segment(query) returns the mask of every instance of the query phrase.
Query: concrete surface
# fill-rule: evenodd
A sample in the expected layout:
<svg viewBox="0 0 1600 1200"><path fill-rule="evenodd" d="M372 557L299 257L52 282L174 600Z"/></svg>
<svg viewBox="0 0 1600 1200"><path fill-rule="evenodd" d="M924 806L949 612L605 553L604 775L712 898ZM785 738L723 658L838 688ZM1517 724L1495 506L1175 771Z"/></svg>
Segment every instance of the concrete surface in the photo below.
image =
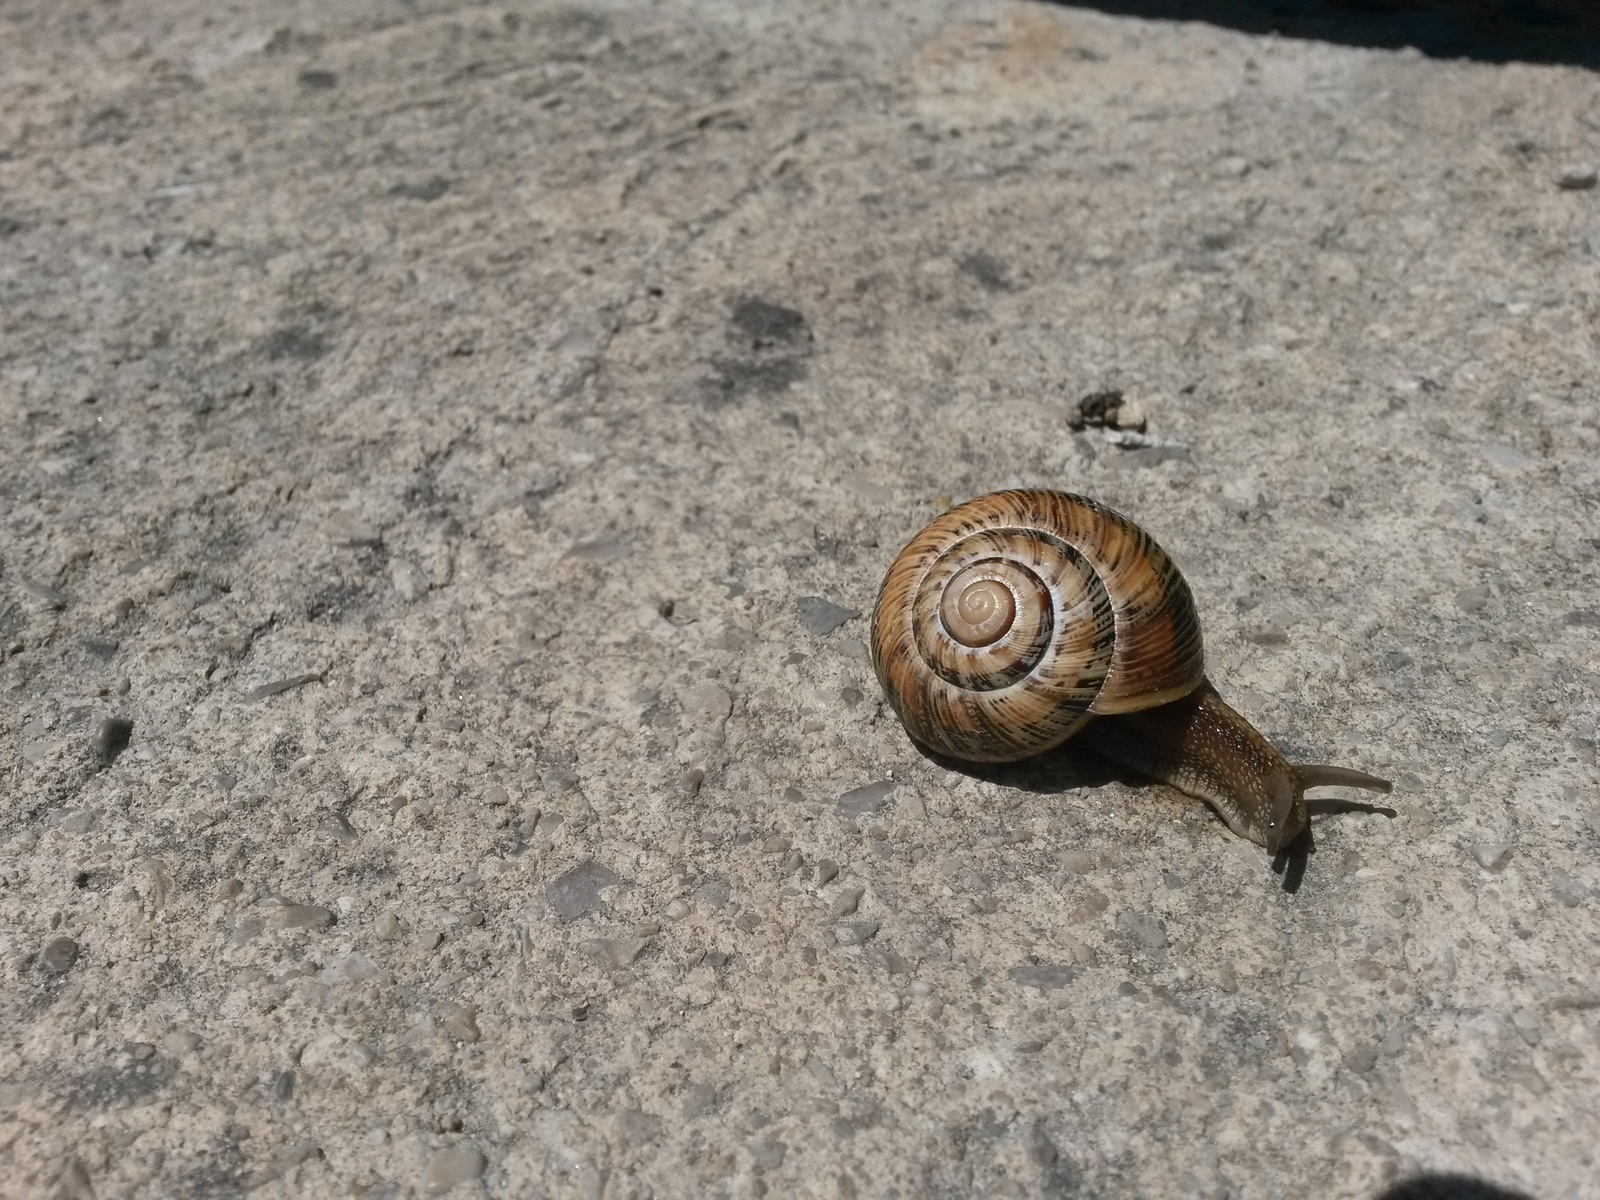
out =
<svg viewBox="0 0 1600 1200"><path fill-rule="evenodd" d="M1415 1172L1459 1171L1540 1197L1600 1196L1600 803L1594 768L1600 661L1600 439L1594 381L1600 350L1600 85L1580 67L1463 63L1031 5L650 3L584 5L164 0L32 5L0 4L0 917L0 1139L8 1196L1369 1196ZM1094 494L1148 526L1187 571L1206 626L1212 678L1291 755L1392 774L1399 814L1325 816L1296 892L1194 801L1113 782L1048 794L949 774L916 755L878 698L859 619L899 544L949 500L1019 483ZM1066 424L1081 395L1111 387L1144 406L1151 443L1127 449Z"/></svg>

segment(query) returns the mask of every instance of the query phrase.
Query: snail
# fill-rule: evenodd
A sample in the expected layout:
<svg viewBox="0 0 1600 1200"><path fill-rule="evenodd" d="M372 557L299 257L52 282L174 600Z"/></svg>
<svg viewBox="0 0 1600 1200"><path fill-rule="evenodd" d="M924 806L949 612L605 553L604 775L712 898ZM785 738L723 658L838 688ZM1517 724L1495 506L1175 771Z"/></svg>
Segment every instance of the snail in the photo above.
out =
<svg viewBox="0 0 1600 1200"><path fill-rule="evenodd" d="M949 509L916 535L895 560L884 579L873 616L870 653L882 688L912 739L937 755L972 762L1011 762L1042 754L1085 730L1098 754L1207 802L1234 833L1275 853L1296 841L1308 827L1306 789L1337 784L1388 793L1390 782L1343 766L1291 764L1242 716L1225 703L1205 675L1201 630L1190 589L1173 562L1144 529L1091 499L1057 491L1015 490L988 494Z"/></svg>

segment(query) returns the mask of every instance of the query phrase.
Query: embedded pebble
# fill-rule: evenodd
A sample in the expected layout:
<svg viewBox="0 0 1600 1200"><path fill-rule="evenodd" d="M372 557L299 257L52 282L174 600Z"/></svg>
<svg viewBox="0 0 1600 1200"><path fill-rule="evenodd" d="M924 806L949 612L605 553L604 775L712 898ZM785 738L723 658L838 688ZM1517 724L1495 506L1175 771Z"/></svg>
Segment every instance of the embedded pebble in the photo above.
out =
<svg viewBox="0 0 1600 1200"><path fill-rule="evenodd" d="M344 815L336 811L327 813L322 823L322 828L337 841L340 845L347 846L354 844L358 836L355 830Z"/></svg>
<svg viewBox="0 0 1600 1200"><path fill-rule="evenodd" d="M1512 1024L1524 1041L1530 1046L1537 1046L1541 1039L1541 1032L1537 1016L1529 1009L1525 1007L1515 1011L1512 1016Z"/></svg>
<svg viewBox="0 0 1600 1200"><path fill-rule="evenodd" d="M582 943L581 948L587 956L604 968L610 970L619 970L631 964L648 943L645 938L624 939L593 939Z"/></svg>
<svg viewBox="0 0 1600 1200"><path fill-rule="evenodd" d="M569 548L564 557L572 560L595 562L610 562L625 559L631 554L631 548L628 543L614 536L603 536L594 539L576 542Z"/></svg>
<svg viewBox="0 0 1600 1200"><path fill-rule="evenodd" d="M823 636L830 633L845 623L862 615L858 610L841 606L821 597L813 596L803 596L796 601L796 607L802 624L812 635Z"/></svg>
<svg viewBox="0 0 1600 1200"><path fill-rule="evenodd" d="M1152 914L1127 910L1119 914L1116 923L1117 928L1147 950L1155 951L1166 947L1169 941L1159 920Z"/></svg>
<svg viewBox="0 0 1600 1200"><path fill-rule="evenodd" d="M840 869L839 864L829 859L822 859L817 862L815 869L815 882L818 887L824 886L838 876Z"/></svg>
<svg viewBox="0 0 1600 1200"><path fill-rule="evenodd" d="M282 694L313 682L321 682L322 676L318 673L304 673L272 681L261 685L249 691L244 697L245 703L253 703Z"/></svg>
<svg viewBox="0 0 1600 1200"><path fill-rule="evenodd" d="M727 880L719 878L709 880L696 889L695 897L711 909L720 909L726 906L731 898L731 886Z"/></svg>
<svg viewBox="0 0 1600 1200"><path fill-rule="evenodd" d="M830 908L830 918L835 919L854 914L864 893L864 887L860 885L851 885L840 890L836 896Z"/></svg>
<svg viewBox="0 0 1600 1200"><path fill-rule="evenodd" d="M876 935L880 927L878 922L852 922L835 927L835 935L837 943L842 946L861 946Z"/></svg>
<svg viewBox="0 0 1600 1200"><path fill-rule="evenodd" d="M169 1057L179 1057L197 1050L201 1044L201 1038L195 1033L185 1030L175 1030L167 1035L163 1040L162 1049Z"/></svg>
<svg viewBox="0 0 1600 1200"><path fill-rule="evenodd" d="M476 1023L477 1009L474 1005L446 1001L439 1009L440 1022L445 1032L454 1040L465 1043L477 1043L482 1035Z"/></svg>
<svg viewBox="0 0 1600 1200"><path fill-rule="evenodd" d="M750 1145L750 1151L755 1160L766 1170L775 1170L783 1165L788 1147L781 1141L769 1140Z"/></svg>
<svg viewBox="0 0 1600 1200"><path fill-rule="evenodd" d="M428 592L429 584L427 576L415 563L403 558L394 558L390 565L391 580L396 591L406 603L413 603Z"/></svg>
<svg viewBox="0 0 1600 1200"><path fill-rule="evenodd" d="M857 818L879 812L886 798L899 784L894 781L886 780L867 784L850 790L840 795L837 802L839 810L847 816Z"/></svg>
<svg viewBox="0 0 1600 1200"><path fill-rule="evenodd" d="M662 1124L661 1119L637 1109L629 1109L616 1114L616 1128L621 1139L627 1146L641 1146L654 1141L661 1134Z"/></svg>
<svg viewBox="0 0 1600 1200"><path fill-rule="evenodd" d="M679 697L686 714L702 722L713 723L723 720L731 714L733 699L728 691L715 683L707 682L685 689Z"/></svg>
<svg viewBox="0 0 1600 1200"><path fill-rule="evenodd" d="M687 1119L704 1114L717 1106L718 1096L715 1086L709 1083L702 1082L691 1084L683 1090L682 1112Z"/></svg>
<svg viewBox="0 0 1600 1200"><path fill-rule="evenodd" d="M1472 844L1468 848L1472 856L1482 868L1491 872L1498 873L1509 861L1512 855L1512 846L1503 843L1486 842Z"/></svg>
<svg viewBox="0 0 1600 1200"><path fill-rule="evenodd" d="M683 899L673 899L666 907L664 911L668 918L675 921L686 917L691 911L690 907Z"/></svg>
<svg viewBox="0 0 1600 1200"><path fill-rule="evenodd" d="M375 547L381 544L382 539L380 531L370 524L348 513L335 513L328 522L327 529L330 540L337 545L353 548L364 547ZM307 73L320 75L325 73Z"/></svg>
<svg viewBox="0 0 1600 1200"><path fill-rule="evenodd" d="M1071 967L1058 964L1040 963L1020 966L1010 970L1009 975L1012 980L1023 986L1035 988L1042 991L1058 989L1072 982L1079 973Z"/></svg>
<svg viewBox="0 0 1600 1200"><path fill-rule="evenodd" d="M1347 1068L1358 1074L1364 1074L1372 1070L1376 1063L1378 1055L1378 1047L1369 1043L1356 1046L1344 1052L1342 1056L1343 1061Z"/></svg>
<svg viewBox="0 0 1600 1200"><path fill-rule="evenodd" d="M1498 444L1492 444L1483 448L1484 457L1493 465L1510 470L1520 470L1536 465L1538 461L1535 457L1513 446Z"/></svg>
<svg viewBox="0 0 1600 1200"><path fill-rule="evenodd" d="M391 912L386 912L379 917L374 926L375 937L383 941L392 941L400 935L401 925L397 916Z"/></svg>
<svg viewBox="0 0 1600 1200"><path fill-rule="evenodd" d="M98 818L98 812L92 808L85 808L72 813L62 818L57 827L61 832L76 835L82 835L92 830Z"/></svg>
<svg viewBox="0 0 1600 1200"><path fill-rule="evenodd" d="M473 1146L456 1146L440 1150L433 1155L424 1173L423 1188L428 1196L441 1196L460 1184L474 1181L481 1177L487 1167L487 1161L483 1153Z"/></svg>
<svg viewBox="0 0 1600 1200"><path fill-rule="evenodd" d="M1553 893L1558 902L1566 907L1576 907L1588 896L1589 890L1582 882L1562 868L1551 868L1549 875Z"/></svg>
<svg viewBox="0 0 1600 1200"><path fill-rule="evenodd" d="M56 975L64 975L75 965L80 953L79 946L72 938L63 936L53 939L45 945L40 956L40 965L48 973Z"/></svg>
<svg viewBox="0 0 1600 1200"><path fill-rule="evenodd" d="M107 717L100 723L93 738L92 749L102 764L109 765L126 749L129 744L134 727L132 721L118 717Z"/></svg>
<svg viewBox="0 0 1600 1200"><path fill-rule="evenodd" d="M50 607L56 609L65 609L71 602L71 596L67 593L32 579L25 578L20 581L22 588Z"/></svg>
<svg viewBox="0 0 1600 1200"><path fill-rule="evenodd" d="M590 860L573 868L546 886L545 897L551 908L562 921L572 921L593 913L603 913L606 907L600 894L603 889L624 882L619 876L598 862Z"/></svg>
<svg viewBox="0 0 1600 1200"><path fill-rule="evenodd" d="M281 906L272 917L272 925L279 929L319 929L333 924L334 918L332 911L322 906L290 904Z"/></svg>

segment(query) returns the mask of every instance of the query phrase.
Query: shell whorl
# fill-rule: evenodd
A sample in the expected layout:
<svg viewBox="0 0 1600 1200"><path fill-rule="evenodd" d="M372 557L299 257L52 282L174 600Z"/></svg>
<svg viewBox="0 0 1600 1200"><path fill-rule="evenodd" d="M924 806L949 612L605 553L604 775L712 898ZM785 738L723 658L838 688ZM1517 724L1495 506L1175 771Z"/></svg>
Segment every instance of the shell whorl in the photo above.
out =
<svg viewBox="0 0 1600 1200"><path fill-rule="evenodd" d="M1050 749L1070 736L1094 714L1138 711L1190 693L1204 678L1201 635L1190 590L1171 560L1141 528L1092 500L1058 491L1021 490L993 493L957 506L934 520L903 549L884 579L874 614L871 647L878 679L909 733L932 750L967 761L1013 761Z"/></svg>

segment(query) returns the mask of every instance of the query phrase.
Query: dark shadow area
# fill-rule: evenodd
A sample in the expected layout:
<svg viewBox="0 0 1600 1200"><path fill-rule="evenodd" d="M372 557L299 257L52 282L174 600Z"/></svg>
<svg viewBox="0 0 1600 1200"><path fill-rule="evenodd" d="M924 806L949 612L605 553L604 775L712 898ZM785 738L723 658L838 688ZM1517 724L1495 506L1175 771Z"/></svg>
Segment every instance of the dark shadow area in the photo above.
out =
<svg viewBox="0 0 1600 1200"><path fill-rule="evenodd" d="M1085 744L1075 738L1050 751L1016 762L973 762L947 757L911 739L921 755L945 769L1002 786L1035 793L1052 795L1081 788L1098 787L1114 782L1137 790L1164 785L1097 754Z"/></svg>
<svg viewBox="0 0 1600 1200"><path fill-rule="evenodd" d="M1382 1192L1375 1200L1532 1200L1526 1194L1501 1187L1473 1177L1461 1175L1428 1174L1414 1177L1396 1184Z"/></svg>
<svg viewBox="0 0 1600 1200"><path fill-rule="evenodd" d="M1565 63L1600 69L1600 4L1593 0L1081 0L1065 7L1091 8L1113 15L1177 21L1200 21L1252 34L1270 34L1391 50L1412 47L1435 58L1465 58L1491 62Z"/></svg>
<svg viewBox="0 0 1600 1200"><path fill-rule="evenodd" d="M1136 791L1169 786L1101 755L1080 735L1049 751L1021 761L997 763L970 762L945 756L911 739L918 752L941 768L998 785L1038 794L1055 795L1082 788L1097 788L1115 782ZM1303 885L1310 857L1316 850L1312 828L1308 828L1270 860L1285 892L1293 894ZM1399 813L1391 807L1344 799L1307 797L1305 801L1310 816L1357 812L1382 814L1394 820ZM1124 717L1100 717L1095 723L1098 733L1113 732ZM1184 803L1204 803L1184 796Z"/></svg>

